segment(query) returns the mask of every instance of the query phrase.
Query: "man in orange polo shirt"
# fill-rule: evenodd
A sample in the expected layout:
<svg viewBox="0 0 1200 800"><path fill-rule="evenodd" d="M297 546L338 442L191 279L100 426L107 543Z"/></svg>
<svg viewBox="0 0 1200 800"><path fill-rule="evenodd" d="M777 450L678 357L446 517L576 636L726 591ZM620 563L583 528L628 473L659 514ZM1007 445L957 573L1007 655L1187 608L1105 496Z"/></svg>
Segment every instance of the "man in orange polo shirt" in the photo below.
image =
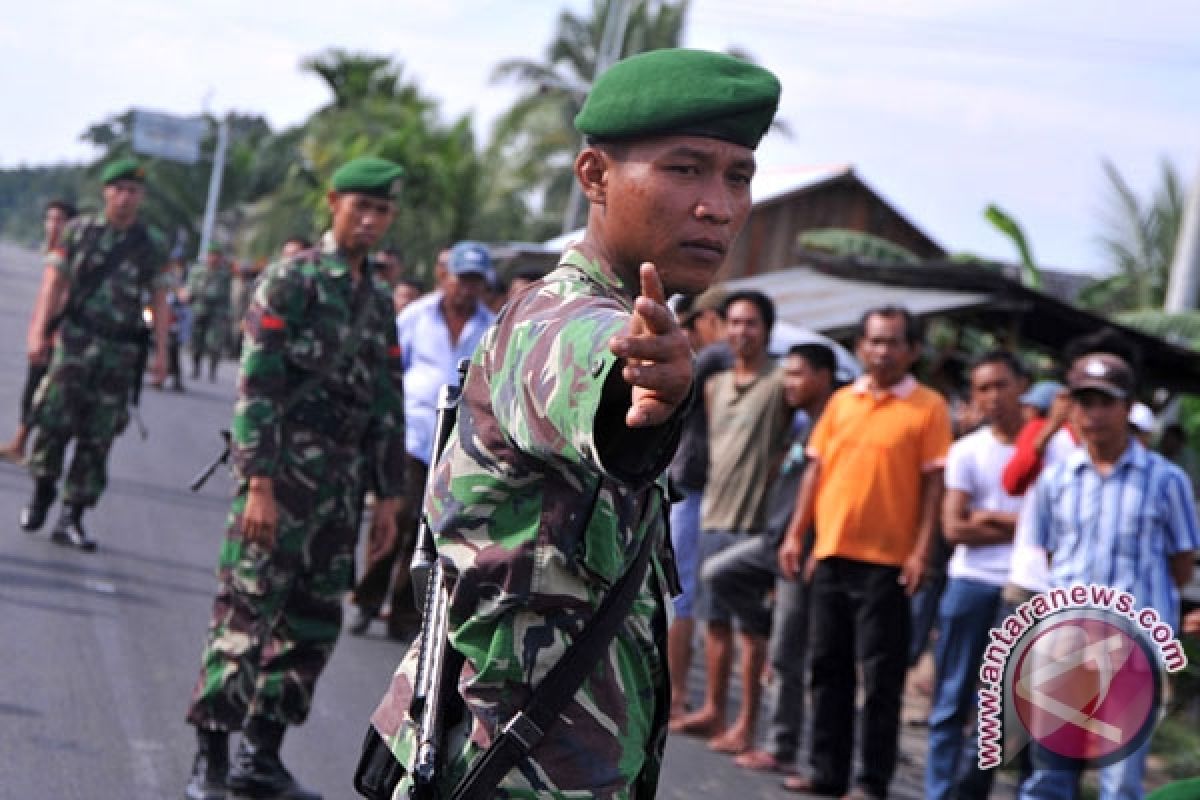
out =
<svg viewBox="0 0 1200 800"><path fill-rule="evenodd" d="M908 372L920 353L921 333L917 319L904 308L887 306L867 311L861 322L858 349L867 374L832 397L808 443L809 464L799 490L796 510L779 553L781 569L792 580L800 573L804 531L814 522L816 533L813 551L802 571L810 583L810 658L812 705L811 775L788 778L785 788L817 795L853 798L885 798L896 765L898 728L910 630L909 598L920 586L942 493L942 466L952 440L949 411L941 395L919 384ZM863 673L865 694L861 746L862 771L851 789L857 654Z"/></svg>

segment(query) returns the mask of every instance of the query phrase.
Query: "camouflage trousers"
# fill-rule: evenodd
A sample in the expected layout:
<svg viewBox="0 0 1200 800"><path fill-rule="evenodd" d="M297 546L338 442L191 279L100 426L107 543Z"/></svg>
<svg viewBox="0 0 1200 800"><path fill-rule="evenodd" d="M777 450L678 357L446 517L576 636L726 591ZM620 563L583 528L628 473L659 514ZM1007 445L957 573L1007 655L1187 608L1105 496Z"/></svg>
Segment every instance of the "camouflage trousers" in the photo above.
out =
<svg viewBox="0 0 1200 800"><path fill-rule="evenodd" d="M86 507L95 505L107 485L107 461L112 442L125 428L129 422L128 400L138 358L138 347L93 337L67 324L53 354L47 375L42 381L33 400L32 421L37 430L28 464L31 475L37 480L57 481L62 472L65 451L72 438L75 443L73 459L64 484L64 503Z"/></svg>
<svg viewBox="0 0 1200 800"><path fill-rule="evenodd" d="M246 497L245 483L234 501L219 558L218 585L200 671L187 714L188 723L209 730L241 730L248 716L293 725L302 723L309 714L316 683L331 655L342 625L342 601L353 580L355 546L361 514L362 494L357 482L333 476L317 485L278 475L274 482L279 519L274 547L269 549L243 539L242 520Z"/></svg>
<svg viewBox="0 0 1200 800"><path fill-rule="evenodd" d="M206 355L215 358L219 358L224 354L230 331L230 317L226 314L213 313L205 309L197 309L193 320L190 338L190 345L194 357L198 359Z"/></svg>

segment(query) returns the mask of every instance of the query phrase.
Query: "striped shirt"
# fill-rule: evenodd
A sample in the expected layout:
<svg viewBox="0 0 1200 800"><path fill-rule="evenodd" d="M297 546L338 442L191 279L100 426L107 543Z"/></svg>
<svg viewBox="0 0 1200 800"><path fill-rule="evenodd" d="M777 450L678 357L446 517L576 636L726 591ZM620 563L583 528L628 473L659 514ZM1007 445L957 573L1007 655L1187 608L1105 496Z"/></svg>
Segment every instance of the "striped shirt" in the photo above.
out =
<svg viewBox="0 0 1200 800"><path fill-rule="evenodd" d="M1178 626L1180 597L1169 567L1171 555L1200 548L1193 491L1185 473L1177 466L1133 440L1106 477L1095 469L1085 447L1076 448L1064 461L1043 471L1036 486L1031 518L1033 543L1051 553L1051 576L1054 587L1066 587L1076 583L1105 585L1134 595L1140 608L1152 607L1171 625Z"/></svg>

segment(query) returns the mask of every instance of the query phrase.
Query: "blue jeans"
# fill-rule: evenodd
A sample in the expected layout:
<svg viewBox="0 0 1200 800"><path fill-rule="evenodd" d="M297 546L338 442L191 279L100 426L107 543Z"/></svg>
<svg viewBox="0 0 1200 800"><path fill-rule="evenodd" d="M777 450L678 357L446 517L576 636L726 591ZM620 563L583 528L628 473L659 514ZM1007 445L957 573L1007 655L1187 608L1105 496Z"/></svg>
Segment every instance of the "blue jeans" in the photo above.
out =
<svg viewBox="0 0 1200 800"><path fill-rule="evenodd" d="M971 714L977 711L977 675L988 640L988 633L995 622L997 612L1002 600L1002 588L979 581L953 577L948 580L941 599L938 620L939 636L935 648L936 692L929 720L929 753L926 766L925 797L931 800L946 800L958 796L957 785L961 775L975 767L964 760L964 728Z"/></svg>
<svg viewBox="0 0 1200 800"><path fill-rule="evenodd" d="M699 549L700 519L703 490L684 490L684 499L672 505L670 513L670 530L677 571L682 591L673 601L675 616L679 619L692 619L694 615L693 605L696 594L700 559Z"/></svg>
<svg viewBox="0 0 1200 800"><path fill-rule="evenodd" d="M1149 739L1143 746L1122 760L1098 770L1100 787L1099 800L1140 800L1144 797L1143 780L1145 763L1150 747ZM1079 778L1079 771L1072 769L1046 769L1037 767L1038 760L1035 752L1034 760L1035 768L1031 776L1020 788L1018 800L1073 800Z"/></svg>

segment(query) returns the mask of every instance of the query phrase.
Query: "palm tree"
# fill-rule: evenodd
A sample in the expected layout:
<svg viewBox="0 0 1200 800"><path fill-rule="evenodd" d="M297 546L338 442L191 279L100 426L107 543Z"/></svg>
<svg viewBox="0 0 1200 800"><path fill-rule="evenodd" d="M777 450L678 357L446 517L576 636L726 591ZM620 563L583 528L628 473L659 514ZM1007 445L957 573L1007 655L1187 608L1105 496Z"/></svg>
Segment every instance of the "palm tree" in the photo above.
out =
<svg viewBox="0 0 1200 800"><path fill-rule="evenodd" d="M1010 239L1018 253L1021 263L1021 283L1033 289L1040 289L1042 284L1041 274L1034 260L1031 247L1023 229L1014 217L993 204L989 204L984 213L986 219L999 231Z"/></svg>
<svg viewBox="0 0 1200 800"><path fill-rule="evenodd" d="M566 206L572 180L569 166L581 142L572 124L579 111L596 74L605 25L618 0L594 0L589 15L564 10L559 17L556 32L542 60L510 59L495 66L492 82L516 81L527 88L510 110L497 121L488 151L488 161L506 165L523 180L501 181L534 187L544 209L552 209L538 227L561 227L561 209ZM620 58L655 49L679 46L690 0L634 0L618 53Z"/></svg>
<svg viewBox="0 0 1200 800"><path fill-rule="evenodd" d="M1173 165L1164 160L1161 167L1161 179L1148 205L1143 203L1112 164L1105 159L1103 166L1112 190L1104 219L1106 232L1097 239L1114 274L1092 285L1081 296L1081 301L1094 309L1112 312L1161 308L1165 297L1171 264L1182 221L1185 194L1182 180Z"/></svg>
<svg viewBox="0 0 1200 800"><path fill-rule="evenodd" d="M370 98L389 98L409 106L432 107L432 101L422 95L416 85L404 79L402 65L387 57L335 48L331 48L317 55L303 59L300 64L301 70L315 75L325 82L333 96L333 101L327 109L345 110L360 105Z"/></svg>

